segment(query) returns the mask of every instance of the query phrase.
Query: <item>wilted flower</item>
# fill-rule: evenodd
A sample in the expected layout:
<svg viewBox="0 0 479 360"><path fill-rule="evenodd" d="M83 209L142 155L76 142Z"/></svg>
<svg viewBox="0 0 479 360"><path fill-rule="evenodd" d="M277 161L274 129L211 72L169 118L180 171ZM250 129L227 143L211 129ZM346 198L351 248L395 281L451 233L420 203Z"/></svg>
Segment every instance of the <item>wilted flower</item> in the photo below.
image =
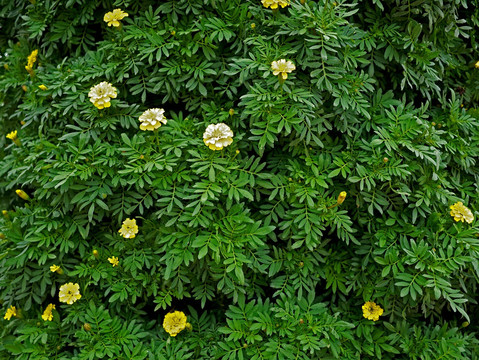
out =
<svg viewBox="0 0 479 360"><path fill-rule="evenodd" d="M205 144L212 150L221 150L225 147L230 145L233 141L233 137L234 135L231 129L226 124L222 123L216 124L210 124L206 129L203 135L203 139Z"/></svg>
<svg viewBox="0 0 479 360"><path fill-rule="evenodd" d="M380 306L373 302L368 301L362 306L363 314L363 315L366 319L375 321L379 320L379 316L383 315L383 310Z"/></svg>
<svg viewBox="0 0 479 360"><path fill-rule="evenodd" d="M139 118L140 124L140 130L147 130L151 131L155 130L163 124L167 124L167 120L164 115L165 110L158 108L147 109Z"/></svg>
<svg viewBox="0 0 479 360"><path fill-rule="evenodd" d="M109 12L104 15L104 21L108 23L107 25L110 26L119 27L120 25L119 19L120 20L121 20L125 17L130 16L125 12L120 9L115 9L111 12Z"/></svg>
<svg viewBox="0 0 479 360"><path fill-rule="evenodd" d="M108 258L108 260L112 265L114 267L119 265L119 262L118 257L113 256L110 258Z"/></svg>
<svg viewBox="0 0 479 360"><path fill-rule="evenodd" d="M50 303L46 308L41 316L44 321L52 321L53 319L53 315L52 310L55 309L55 305Z"/></svg>
<svg viewBox="0 0 479 360"><path fill-rule="evenodd" d="M18 317L17 316L17 311L15 306L10 306L10 308L8 308L5 314L4 319L9 320L10 320L12 316Z"/></svg>
<svg viewBox="0 0 479 360"><path fill-rule="evenodd" d="M288 76L288 73L290 73L296 69L295 65L291 61L283 59L281 59L277 61L273 61L271 65L271 69L273 70L273 75L277 75L281 74L282 80L286 80Z"/></svg>
<svg viewBox="0 0 479 360"><path fill-rule="evenodd" d="M187 324L187 317L183 312L179 311L175 311L167 314L165 316L163 324L163 328L172 336L174 337L180 332L186 328Z"/></svg>
<svg viewBox="0 0 479 360"><path fill-rule="evenodd" d="M127 238L134 238L135 236L138 232L138 227L136 224L136 220L127 218L123 223L122 226L118 232L120 233L122 237Z"/></svg>
<svg viewBox="0 0 479 360"><path fill-rule="evenodd" d="M117 97L117 89L109 83L104 81L92 87L88 95L90 97L90 101L99 109L107 108L111 106L110 100Z"/></svg>
<svg viewBox="0 0 479 360"><path fill-rule="evenodd" d="M66 303L70 305L74 303L76 301L81 298L81 295L79 289L79 285L76 283L74 284L70 282L65 284L60 287L59 292L59 300Z"/></svg>
<svg viewBox="0 0 479 360"><path fill-rule="evenodd" d="M457 222L461 221L462 222L466 221L468 223L472 223L474 219L473 213L472 213L470 209L465 206L464 206L462 202L458 202L453 205L450 206L451 212L450 210L450 215L453 216L455 221Z"/></svg>

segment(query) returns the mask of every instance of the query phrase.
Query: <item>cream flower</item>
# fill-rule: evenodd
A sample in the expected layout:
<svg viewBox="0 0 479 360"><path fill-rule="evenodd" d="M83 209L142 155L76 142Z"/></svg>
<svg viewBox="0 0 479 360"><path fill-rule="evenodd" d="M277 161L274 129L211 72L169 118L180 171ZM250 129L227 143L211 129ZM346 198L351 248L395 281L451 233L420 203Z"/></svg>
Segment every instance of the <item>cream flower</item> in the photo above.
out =
<svg viewBox="0 0 479 360"><path fill-rule="evenodd" d="M109 83L104 81L92 87L88 95L90 97L90 101L99 109L107 108L111 106L110 100L117 97L117 89Z"/></svg>
<svg viewBox="0 0 479 360"><path fill-rule="evenodd" d="M81 295L79 289L79 285L76 283L74 284L70 282L65 284L60 287L59 292L59 300L66 303L70 305L74 303L76 301L81 298Z"/></svg>
<svg viewBox="0 0 479 360"><path fill-rule="evenodd" d="M472 223L474 220L474 216L470 209L465 206L464 206L462 202L458 202L453 205L450 206L451 212L450 210L450 215L453 216L454 220L457 222L461 221L462 222L466 221L468 223Z"/></svg>
<svg viewBox="0 0 479 360"><path fill-rule="evenodd" d="M277 61L273 61L271 65L271 69L273 70L273 75L277 75L281 74L283 80L286 80L288 76L288 73L290 73L296 69L295 65L290 61L288 59L288 61L284 59L281 59Z"/></svg>
<svg viewBox="0 0 479 360"><path fill-rule="evenodd" d="M119 27L120 25L119 19L120 20L121 20L125 17L130 16L125 12L120 9L115 9L111 12L109 12L104 15L104 21L108 23L107 25L110 26Z"/></svg>
<svg viewBox="0 0 479 360"><path fill-rule="evenodd" d="M203 135L203 140L205 144L212 150L221 150L225 147L230 145L233 141L233 137L234 135L231 129L226 124L222 123L216 124L210 124L206 129Z"/></svg>
<svg viewBox="0 0 479 360"><path fill-rule="evenodd" d="M136 220L127 218L123 223L122 226L118 232L120 233L122 237L127 238L134 238L138 232L138 227L136 224Z"/></svg>
<svg viewBox="0 0 479 360"><path fill-rule="evenodd" d="M167 124L167 120L164 115L165 110L158 108L147 109L139 118L140 124L140 130L147 130L151 131L155 130L163 124Z"/></svg>
<svg viewBox="0 0 479 360"><path fill-rule="evenodd" d="M45 310L41 317L45 321L52 321L53 319L53 315L52 310L55 309L55 305L50 303Z"/></svg>

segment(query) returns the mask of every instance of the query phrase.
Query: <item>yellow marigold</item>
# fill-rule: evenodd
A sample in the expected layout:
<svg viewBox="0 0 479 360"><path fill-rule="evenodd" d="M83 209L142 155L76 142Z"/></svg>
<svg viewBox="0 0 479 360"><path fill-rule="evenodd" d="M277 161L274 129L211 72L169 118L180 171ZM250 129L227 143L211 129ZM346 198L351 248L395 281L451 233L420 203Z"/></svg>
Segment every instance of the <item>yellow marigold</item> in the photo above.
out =
<svg viewBox="0 0 479 360"><path fill-rule="evenodd" d="M120 20L121 20L126 17L129 16L128 13L125 12L120 9L115 9L111 12L109 12L104 15L104 21L108 23L106 24L109 26L119 27L120 25L119 19Z"/></svg>
<svg viewBox="0 0 479 360"><path fill-rule="evenodd" d="M267 8L276 9L280 6L283 8L291 4L289 0L262 0L262 2L263 6Z"/></svg>
<svg viewBox="0 0 479 360"><path fill-rule="evenodd" d="M117 89L108 82L104 81L92 87L89 92L88 96L90 97L90 101L99 109L107 108L111 106L110 100L117 97Z"/></svg>
<svg viewBox="0 0 479 360"><path fill-rule="evenodd" d="M221 150L225 147L229 146L233 141L233 137L234 135L232 131L229 126L223 123L216 124L210 124L206 129L203 135L203 140L205 144L212 150Z"/></svg>
<svg viewBox="0 0 479 360"><path fill-rule="evenodd" d="M375 321L379 320L379 316L383 315L383 310L380 306L373 302L368 301L362 306L363 314L363 315L366 319Z"/></svg>
<svg viewBox="0 0 479 360"><path fill-rule="evenodd" d="M451 212L450 210L450 215L453 216L455 221L457 222L461 221L462 222L466 221L468 223L472 223L474 219L473 213L472 213L470 209L465 206L464 206L462 202L458 202L453 205L450 206Z"/></svg>
<svg viewBox="0 0 479 360"><path fill-rule="evenodd" d="M6 135L7 138L13 141L17 139L17 130L15 130L11 132Z"/></svg>
<svg viewBox="0 0 479 360"><path fill-rule="evenodd" d="M25 67L25 68L31 75L33 72L33 66L37 59L38 52L38 48L37 50L32 51L30 55L28 56L27 60L27 64Z"/></svg>
<svg viewBox="0 0 479 360"><path fill-rule="evenodd" d="M288 76L288 73L290 73L296 69L295 65L291 61L283 59L281 59L277 61L273 61L271 65L271 69L273 70L273 75L277 76L281 74L282 80L286 80Z"/></svg>
<svg viewBox="0 0 479 360"><path fill-rule="evenodd" d="M138 232L138 227L135 219L131 219L127 218L123 223L122 226L118 232L120 233L122 237L127 238L134 238L135 236Z"/></svg>
<svg viewBox="0 0 479 360"><path fill-rule="evenodd" d="M187 317L183 312L179 311L175 311L167 314L165 316L163 324L163 328L172 336L174 337L180 332L186 328L187 324Z"/></svg>
<svg viewBox="0 0 479 360"><path fill-rule="evenodd" d="M337 201L337 202L339 205L343 203L347 195L347 192L346 191L342 191L339 195Z"/></svg>
<svg viewBox="0 0 479 360"><path fill-rule="evenodd" d="M479 62L478 60L475 64L475 67L478 68L479 68Z"/></svg>
<svg viewBox="0 0 479 360"><path fill-rule="evenodd" d="M42 85L37 86L42 90L47 90L47 87L46 86L42 84Z"/></svg>
<svg viewBox="0 0 479 360"><path fill-rule="evenodd" d="M50 303L46 308L41 317L45 321L52 321L53 319L53 315L52 310L55 309L55 305Z"/></svg>
<svg viewBox="0 0 479 360"><path fill-rule="evenodd" d="M165 110L158 108L147 109L139 118L140 124L140 130L147 130L152 131L158 129L162 124L166 124L167 120L164 115Z"/></svg>
<svg viewBox="0 0 479 360"><path fill-rule="evenodd" d="M114 267L119 265L119 261L118 257L113 256L110 258L108 258L108 260L112 265Z"/></svg>
<svg viewBox="0 0 479 360"><path fill-rule="evenodd" d="M54 264L51 266L50 267L50 271L53 272L57 272L59 274L63 274L63 271L60 266L58 266Z"/></svg>
<svg viewBox="0 0 479 360"><path fill-rule="evenodd" d="M16 192L17 195L21 198L26 201L30 199L29 195L24 191L20 189L17 189Z"/></svg>
<svg viewBox="0 0 479 360"><path fill-rule="evenodd" d="M81 298L81 295L79 289L79 285L76 283L74 284L70 282L65 284L60 287L59 292L59 300L66 303L70 305L74 303L76 301Z"/></svg>
<svg viewBox="0 0 479 360"><path fill-rule="evenodd" d="M15 306L10 306L10 308L8 308L5 314L4 319L9 320L10 320L12 316L18 317L17 316L17 311Z"/></svg>

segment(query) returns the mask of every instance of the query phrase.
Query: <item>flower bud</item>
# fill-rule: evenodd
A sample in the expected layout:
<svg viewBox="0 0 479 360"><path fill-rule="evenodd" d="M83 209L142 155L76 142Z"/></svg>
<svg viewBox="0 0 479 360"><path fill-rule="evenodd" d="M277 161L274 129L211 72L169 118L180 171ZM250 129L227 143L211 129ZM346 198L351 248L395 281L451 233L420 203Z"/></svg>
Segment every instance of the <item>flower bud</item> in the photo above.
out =
<svg viewBox="0 0 479 360"><path fill-rule="evenodd" d="M2 212L3 216L7 219L9 219L9 215L7 210L2 210Z"/></svg>
<svg viewBox="0 0 479 360"><path fill-rule="evenodd" d="M344 202L345 198L346 198L347 192L343 191L339 194L337 201L337 204L340 205Z"/></svg>
<svg viewBox="0 0 479 360"><path fill-rule="evenodd" d="M9 70L9 65L8 64L4 64L4 66L5 70Z"/></svg>
<svg viewBox="0 0 479 360"><path fill-rule="evenodd" d="M192 331L192 325L190 323L186 323L186 324L185 328L189 331Z"/></svg>
<svg viewBox="0 0 479 360"><path fill-rule="evenodd" d="M2 233L0 233L0 239L5 239L6 236Z"/></svg>
<svg viewBox="0 0 479 360"><path fill-rule="evenodd" d="M234 109L232 108L230 108L228 112L230 116L233 116L235 113Z"/></svg>
<svg viewBox="0 0 479 360"><path fill-rule="evenodd" d="M299 267L303 267L304 266L304 262L302 260L299 264Z"/></svg>
<svg viewBox="0 0 479 360"><path fill-rule="evenodd" d="M390 160L386 157L384 157L383 160L384 163L386 163Z"/></svg>
<svg viewBox="0 0 479 360"><path fill-rule="evenodd" d="M176 31L174 30L173 30L169 33L173 36L176 35Z"/></svg>
<svg viewBox="0 0 479 360"><path fill-rule="evenodd" d="M28 89L26 85L22 85L22 88L25 93Z"/></svg>
<svg viewBox="0 0 479 360"><path fill-rule="evenodd" d="M462 327L466 327L469 326L470 323L466 321L462 323Z"/></svg>
<svg viewBox="0 0 479 360"><path fill-rule="evenodd" d="M93 256L96 258L100 257L99 256L99 254L98 250L94 249L92 252Z"/></svg>
<svg viewBox="0 0 479 360"><path fill-rule="evenodd" d="M251 25L251 29L255 29L256 25L255 23L251 23L250 27Z"/></svg>
<svg viewBox="0 0 479 360"><path fill-rule="evenodd" d="M304 321L301 317L301 319L299 319L299 323L302 324L304 323Z"/></svg>
<svg viewBox="0 0 479 360"><path fill-rule="evenodd" d="M26 201L30 199L30 198L27 193L26 193L22 190L21 189L17 189L16 192L17 195L21 198Z"/></svg>
<svg viewBox="0 0 479 360"><path fill-rule="evenodd" d="M91 329L91 325L89 323L85 323L84 322L83 327L85 331L90 331Z"/></svg>

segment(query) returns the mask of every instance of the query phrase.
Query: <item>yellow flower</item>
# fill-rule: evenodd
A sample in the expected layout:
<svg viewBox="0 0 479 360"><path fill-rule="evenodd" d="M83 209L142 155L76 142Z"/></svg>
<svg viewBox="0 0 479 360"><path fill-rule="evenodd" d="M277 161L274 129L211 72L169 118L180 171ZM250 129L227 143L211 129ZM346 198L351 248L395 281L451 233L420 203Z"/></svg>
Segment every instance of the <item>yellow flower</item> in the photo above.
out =
<svg viewBox="0 0 479 360"><path fill-rule="evenodd" d="M233 116L235 114L235 110L232 108L230 108L228 112L230 116Z"/></svg>
<svg viewBox="0 0 479 360"><path fill-rule="evenodd" d="M99 254L98 250L94 249L92 252L95 258L98 258Z"/></svg>
<svg viewBox="0 0 479 360"><path fill-rule="evenodd" d="M475 68L479 68L479 62L478 60L475 64Z"/></svg>
<svg viewBox="0 0 479 360"><path fill-rule="evenodd" d="M110 258L108 258L108 260L112 265L114 267L119 265L119 262L118 257L113 256Z"/></svg>
<svg viewBox="0 0 479 360"><path fill-rule="evenodd" d="M99 109L107 108L111 106L110 100L117 97L117 89L107 82L101 82L90 89L88 96L90 97L90 101Z"/></svg>
<svg viewBox="0 0 479 360"><path fill-rule="evenodd" d="M7 210L2 210L2 213L4 217L8 219L9 218L9 214Z"/></svg>
<svg viewBox="0 0 479 360"><path fill-rule="evenodd" d="M174 311L176 312L171 312L165 315L164 321L163 323L163 327L170 335L171 336L175 337L178 333L185 329L187 325L187 318L185 314L183 312L179 311Z"/></svg>
<svg viewBox="0 0 479 360"><path fill-rule="evenodd" d="M4 319L9 320L10 320L12 316L18 317L17 316L17 311L15 306L10 306L10 308L8 308L4 317Z"/></svg>
<svg viewBox="0 0 479 360"><path fill-rule="evenodd" d="M7 138L13 140L11 141L15 141L17 138L17 130L15 130L11 132L6 135Z"/></svg>
<svg viewBox="0 0 479 360"><path fill-rule="evenodd" d="M283 8L289 5L291 1L287 0L262 0L262 3L264 7L273 9L277 9L278 7L278 5L282 7Z"/></svg>
<svg viewBox="0 0 479 360"><path fill-rule="evenodd" d="M37 86L42 90L47 90L47 87L46 86L42 84L42 85Z"/></svg>
<svg viewBox="0 0 479 360"><path fill-rule="evenodd" d="M193 329L191 324L190 323L186 323L186 324L185 328L189 331L193 331L191 330Z"/></svg>
<svg viewBox="0 0 479 360"><path fill-rule="evenodd" d="M111 12L109 12L104 15L104 21L108 23L108 26L120 27L120 24L119 20L121 20L125 17L130 16L125 12L120 9L115 9Z"/></svg>
<svg viewBox="0 0 479 360"><path fill-rule="evenodd" d="M158 108L147 109L139 118L140 124L140 130L147 130L152 131L158 129L162 124L166 124L167 120L164 115L165 110Z"/></svg>
<svg viewBox="0 0 479 360"><path fill-rule="evenodd" d="M127 218L123 223L122 226L118 232L120 233L122 237L127 238L134 238L135 236L138 232L138 227L136 224L136 220Z"/></svg>
<svg viewBox="0 0 479 360"><path fill-rule="evenodd" d="M58 266L54 264L51 266L50 267L50 271L52 272L56 272L61 275L62 273L63 275L63 271L60 266Z"/></svg>
<svg viewBox="0 0 479 360"><path fill-rule="evenodd" d="M450 210L450 215L453 216L455 221L457 222L461 221L462 222L466 221L468 223L472 223L474 219L473 213L472 213L470 209L465 206L464 206L462 202L458 202L453 205L450 206L451 212Z"/></svg>
<svg viewBox="0 0 479 360"><path fill-rule="evenodd" d="M344 201L346 197L347 193L346 191L342 191L339 195L337 201L337 202L340 206Z"/></svg>
<svg viewBox="0 0 479 360"><path fill-rule="evenodd" d="M203 140L205 144L212 150L221 150L225 147L230 145L233 141L233 137L234 135L231 129L226 124L222 123L216 124L210 124L206 129L203 135Z"/></svg>
<svg viewBox="0 0 479 360"><path fill-rule="evenodd" d="M55 305L50 303L46 308L44 312L41 317L45 321L52 321L53 319L53 315L52 310L55 309Z"/></svg>
<svg viewBox="0 0 479 360"><path fill-rule="evenodd" d="M22 190L18 189L17 188L16 193L17 195L24 200L26 200L26 201L30 199L29 195Z"/></svg>
<svg viewBox="0 0 479 360"><path fill-rule="evenodd" d="M79 289L79 285L76 283L74 284L70 282L65 284L60 287L59 292L59 300L66 303L70 305L74 303L76 301L81 298L81 295Z"/></svg>
<svg viewBox="0 0 479 360"><path fill-rule="evenodd" d="M251 29L255 29L256 25L255 23L251 23L250 27L251 25Z"/></svg>
<svg viewBox="0 0 479 360"><path fill-rule="evenodd" d="M363 315L366 319L375 321L379 320L379 316L383 315L383 310L380 306L373 302L368 301L362 306L363 314Z"/></svg>
<svg viewBox="0 0 479 360"><path fill-rule="evenodd" d="M281 59L277 61L273 61L271 65L271 69L273 70L273 75L277 75L281 74L282 80L286 80L288 76L288 73L290 73L296 69L295 65L290 61L288 59L288 61L284 59Z"/></svg>
<svg viewBox="0 0 479 360"><path fill-rule="evenodd" d="M37 59L38 51L39 50L35 50L28 56L27 60L27 64L25 67L25 68L32 76L33 72L33 66Z"/></svg>

